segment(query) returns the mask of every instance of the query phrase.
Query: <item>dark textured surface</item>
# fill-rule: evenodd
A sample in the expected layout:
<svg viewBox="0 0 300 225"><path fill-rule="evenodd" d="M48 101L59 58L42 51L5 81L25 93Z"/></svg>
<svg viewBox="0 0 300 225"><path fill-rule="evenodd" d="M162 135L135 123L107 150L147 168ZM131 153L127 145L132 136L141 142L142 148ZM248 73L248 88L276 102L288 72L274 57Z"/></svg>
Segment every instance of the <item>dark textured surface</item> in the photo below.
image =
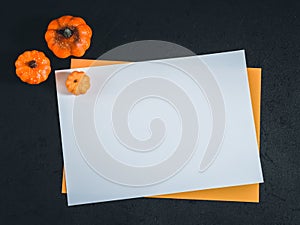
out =
<svg viewBox="0 0 300 225"><path fill-rule="evenodd" d="M66 3L62 1L36 2L25 1L19 2L10 2L0 8L1 23L0 96L1 105L0 118L0 185L1 189L0 206L0 224L190 224L300 224L300 166L299 133L300 37L300 11L299 4L285 1L279 5L274 2L270 4L249 1L247 5L237 5L233 1L221 2L208 1L204 4L198 1L186 1L168 4L137 1L133 3L95 0ZM37 86L31 86L20 82L14 72L14 62L19 54L28 49L36 49L44 51L50 58L54 69L69 67L69 59L58 59L48 49L43 37L49 21L64 14L81 15L94 30L93 44L83 58L96 58L108 50L122 44L136 40L156 39L174 42L184 46L199 54L241 49L246 49L248 66L263 68L262 94L261 153L265 182L261 187L261 200L260 204L178 200L138 199L71 207L67 208L65 196L60 194L62 159L54 77L53 72L45 83Z"/></svg>

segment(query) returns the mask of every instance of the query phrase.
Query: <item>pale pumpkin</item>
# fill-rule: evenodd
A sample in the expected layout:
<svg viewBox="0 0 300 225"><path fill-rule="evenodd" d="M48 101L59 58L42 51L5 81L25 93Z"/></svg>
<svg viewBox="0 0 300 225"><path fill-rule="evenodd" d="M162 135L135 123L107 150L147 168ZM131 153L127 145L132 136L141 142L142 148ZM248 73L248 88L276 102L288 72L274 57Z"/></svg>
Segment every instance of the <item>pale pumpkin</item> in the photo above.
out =
<svg viewBox="0 0 300 225"><path fill-rule="evenodd" d="M86 75L85 72L77 71L73 71L73 72L69 74L65 83L67 90L71 93L75 95L85 94L90 87L90 80L89 76Z"/></svg>

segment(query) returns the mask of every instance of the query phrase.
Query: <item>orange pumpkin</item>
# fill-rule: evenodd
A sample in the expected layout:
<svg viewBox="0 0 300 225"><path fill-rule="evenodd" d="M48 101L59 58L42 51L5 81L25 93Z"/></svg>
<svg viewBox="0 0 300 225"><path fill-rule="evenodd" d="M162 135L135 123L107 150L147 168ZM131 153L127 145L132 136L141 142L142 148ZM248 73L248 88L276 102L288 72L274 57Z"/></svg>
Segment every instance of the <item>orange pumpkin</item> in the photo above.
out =
<svg viewBox="0 0 300 225"><path fill-rule="evenodd" d="M92 30L81 17L75 17L68 15L61 17L57 19L52 20L49 24L47 30L45 34L45 39L49 48L57 57L62 58L66 58L72 55L78 57L80 57L84 55L86 51L90 46L91 39L92 35Z"/></svg>
<svg viewBox="0 0 300 225"><path fill-rule="evenodd" d="M19 78L24 82L31 84L38 84L46 80L48 77L51 71L50 61L45 55L43 52L35 50L31 50L33 51L26 51L20 55L16 61L15 60L16 73Z"/></svg>
<svg viewBox="0 0 300 225"><path fill-rule="evenodd" d="M73 72L69 74L65 83L67 88L69 92L73 93L75 95L85 94L90 87L90 78L83 72L77 71L73 71Z"/></svg>

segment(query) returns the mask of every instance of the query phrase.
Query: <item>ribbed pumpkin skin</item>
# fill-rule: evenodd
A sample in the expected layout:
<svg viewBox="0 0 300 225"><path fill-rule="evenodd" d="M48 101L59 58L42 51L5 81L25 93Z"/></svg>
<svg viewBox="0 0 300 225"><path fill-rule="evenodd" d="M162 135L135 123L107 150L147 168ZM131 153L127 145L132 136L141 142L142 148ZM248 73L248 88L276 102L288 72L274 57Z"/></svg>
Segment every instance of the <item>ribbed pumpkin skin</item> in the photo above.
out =
<svg viewBox="0 0 300 225"><path fill-rule="evenodd" d="M29 84L38 84L46 80L47 80L48 77L51 71L50 61L43 52L35 50L31 50L33 51L26 51L19 56L15 62L16 72L17 76L24 82L25 82Z"/></svg>
<svg viewBox="0 0 300 225"><path fill-rule="evenodd" d="M90 87L90 78L83 72L77 71L73 71L67 78L66 83L65 83L67 88L69 92L75 95L85 94Z"/></svg>
<svg viewBox="0 0 300 225"><path fill-rule="evenodd" d="M48 47L57 57L62 58L66 58L70 56L74 56L79 57L83 56L88 48L90 47L92 34L92 30L81 17L76 17L68 15L61 17L57 19L52 20L49 24L47 30L45 34L45 39L47 43Z"/></svg>

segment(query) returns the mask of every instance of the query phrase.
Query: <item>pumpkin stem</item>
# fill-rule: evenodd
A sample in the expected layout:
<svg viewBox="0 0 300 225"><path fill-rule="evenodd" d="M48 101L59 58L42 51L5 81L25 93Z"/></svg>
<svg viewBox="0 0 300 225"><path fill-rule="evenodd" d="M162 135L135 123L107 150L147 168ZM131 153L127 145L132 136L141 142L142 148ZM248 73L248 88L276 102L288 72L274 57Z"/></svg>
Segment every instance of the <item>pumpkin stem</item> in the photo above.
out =
<svg viewBox="0 0 300 225"><path fill-rule="evenodd" d="M37 62L34 60L32 60L28 62L28 66L31 68L36 68L37 66Z"/></svg>
<svg viewBox="0 0 300 225"><path fill-rule="evenodd" d="M70 38L73 34L73 32L70 28L66 27L66 28L59 30L58 29L58 33L62 35L66 38Z"/></svg>

